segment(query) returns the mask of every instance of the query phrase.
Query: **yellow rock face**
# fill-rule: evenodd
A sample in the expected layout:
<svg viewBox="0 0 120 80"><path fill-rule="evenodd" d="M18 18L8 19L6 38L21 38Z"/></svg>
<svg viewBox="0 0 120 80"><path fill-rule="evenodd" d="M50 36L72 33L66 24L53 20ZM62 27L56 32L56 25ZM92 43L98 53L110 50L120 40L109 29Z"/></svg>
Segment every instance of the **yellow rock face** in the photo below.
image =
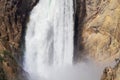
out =
<svg viewBox="0 0 120 80"><path fill-rule="evenodd" d="M84 28L82 33L83 41L83 42L85 46L85 48L88 52L88 54L98 61L108 61L112 60L111 61L118 57L119 57L120 53L120 0L101 0L97 6L98 8L93 12L97 14L93 14L95 15L89 17L89 12L88 12L85 24L84 23ZM91 0L93 1L95 0Z"/></svg>

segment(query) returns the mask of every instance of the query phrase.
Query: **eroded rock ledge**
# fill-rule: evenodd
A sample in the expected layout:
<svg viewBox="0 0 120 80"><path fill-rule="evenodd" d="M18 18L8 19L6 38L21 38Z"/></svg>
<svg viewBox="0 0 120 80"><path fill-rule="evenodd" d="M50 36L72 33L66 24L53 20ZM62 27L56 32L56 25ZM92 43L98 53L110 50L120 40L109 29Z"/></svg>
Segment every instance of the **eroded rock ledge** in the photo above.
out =
<svg viewBox="0 0 120 80"><path fill-rule="evenodd" d="M118 60L116 65L114 66L116 67L111 68L113 67L106 67L103 73L101 80L120 80L120 60Z"/></svg>

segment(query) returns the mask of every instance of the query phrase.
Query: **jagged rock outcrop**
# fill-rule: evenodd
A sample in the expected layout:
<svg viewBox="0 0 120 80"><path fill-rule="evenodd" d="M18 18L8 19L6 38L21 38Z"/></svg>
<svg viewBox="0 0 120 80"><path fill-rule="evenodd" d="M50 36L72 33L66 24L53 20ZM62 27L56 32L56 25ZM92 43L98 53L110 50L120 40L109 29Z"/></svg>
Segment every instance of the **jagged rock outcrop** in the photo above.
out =
<svg viewBox="0 0 120 80"><path fill-rule="evenodd" d="M120 19L120 0L76 0L77 4L76 18L75 31L78 31L74 34L76 35L75 38L77 42L75 42L75 46L77 46L77 48L76 52L78 52L77 55L78 56L79 54L79 57L82 53L84 54L88 54L96 60L100 62L105 61L112 61L116 58L119 57L120 53ZM81 6L79 5L80 3L81 5Z"/></svg>
<svg viewBox="0 0 120 80"><path fill-rule="evenodd" d="M25 73L15 59L11 54L11 53L7 51L3 51L1 52L0 53L0 80L27 80L26 75L27 75L26 71Z"/></svg>
<svg viewBox="0 0 120 80"><path fill-rule="evenodd" d="M103 73L101 80L120 80L120 61L119 60L117 64L114 68L108 67L106 67Z"/></svg>
<svg viewBox="0 0 120 80"><path fill-rule="evenodd" d="M26 23L28 19L29 14L31 10L36 4L39 0L0 0L0 80L24 80L23 77L25 76L21 75L24 74L22 72L24 72L18 64L15 58L19 59L20 56L21 58L21 52L20 47L21 47L20 43L23 42L24 35L25 33ZM21 73L22 73L23 74L19 74Z"/></svg>
<svg viewBox="0 0 120 80"><path fill-rule="evenodd" d="M24 30L25 28L26 22L28 18L29 13L33 7L37 2L39 0L0 0L0 51L3 50L7 50L14 51L20 47L20 42L22 39L22 34L24 34Z"/></svg>

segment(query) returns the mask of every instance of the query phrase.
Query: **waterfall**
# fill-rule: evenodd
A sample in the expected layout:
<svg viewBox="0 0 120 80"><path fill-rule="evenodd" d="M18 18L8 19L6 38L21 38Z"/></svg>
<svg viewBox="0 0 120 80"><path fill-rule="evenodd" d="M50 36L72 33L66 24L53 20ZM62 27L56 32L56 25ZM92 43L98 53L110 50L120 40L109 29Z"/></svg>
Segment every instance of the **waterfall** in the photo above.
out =
<svg viewBox="0 0 120 80"><path fill-rule="evenodd" d="M74 34L73 27L73 0L40 0L38 4L34 7L30 15L30 20L28 24L27 25L27 29L25 39L26 44L25 45L26 47L24 65L24 69L28 72L31 77L31 80L41 80L42 77L48 80L49 75L53 69L61 67L67 65L72 65L73 57L73 38Z"/></svg>

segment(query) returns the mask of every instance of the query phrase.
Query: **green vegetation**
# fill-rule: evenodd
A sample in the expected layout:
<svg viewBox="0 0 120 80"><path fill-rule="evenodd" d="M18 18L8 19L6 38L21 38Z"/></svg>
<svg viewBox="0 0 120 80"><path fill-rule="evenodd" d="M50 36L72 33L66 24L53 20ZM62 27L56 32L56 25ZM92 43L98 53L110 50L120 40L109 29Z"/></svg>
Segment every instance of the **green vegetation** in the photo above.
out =
<svg viewBox="0 0 120 80"><path fill-rule="evenodd" d="M5 61L12 63L13 64L17 64L17 62L10 52L6 50L2 51L0 53L0 62L4 62L2 61L7 62Z"/></svg>
<svg viewBox="0 0 120 80"><path fill-rule="evenodd" d="M2 62L4 60L2 56L0 56L0 62Z"/></svg>
<svg viewBox="0 0 120 80"><path fill-rule="evenodd" d="M0 69L0 80L7 80L7 78L3 69L1 67Z"/></svg>
<svg viewBox="0 0 120 80"><path fill-rule="evenodd" d="M3 50L0 54L2 54L4 58L2 59L6 60L8 58L13 60L16 61L10 52L6 50Z"/></svg>
<svg viewBox="0 0 120 80"><path fill-rule="evenodd" d="M4 55L3 51L1 52L0 53L0 80L7 80L6 74L5 73L3 69L2 63L4 60Z"/></svg>
<svg viewBox="0 0 120 80"><path fill-rule="evenodd" d="M12 73L10 74L14 74L16 72L16 68L14 67L17 67L17 63L13 56L12 57L12 53L8 52L10 51L4 50L0 52L0 80L8 80L6 74L8 73L6 69L4 69L3 64L3 62L7 63L7 67L11 68L12 70ZM14 80L12 78L12 76L10 80ZM13 67L15 69L12 69ZM14 72L14 70L15 70L15 71Z"/></svg>

